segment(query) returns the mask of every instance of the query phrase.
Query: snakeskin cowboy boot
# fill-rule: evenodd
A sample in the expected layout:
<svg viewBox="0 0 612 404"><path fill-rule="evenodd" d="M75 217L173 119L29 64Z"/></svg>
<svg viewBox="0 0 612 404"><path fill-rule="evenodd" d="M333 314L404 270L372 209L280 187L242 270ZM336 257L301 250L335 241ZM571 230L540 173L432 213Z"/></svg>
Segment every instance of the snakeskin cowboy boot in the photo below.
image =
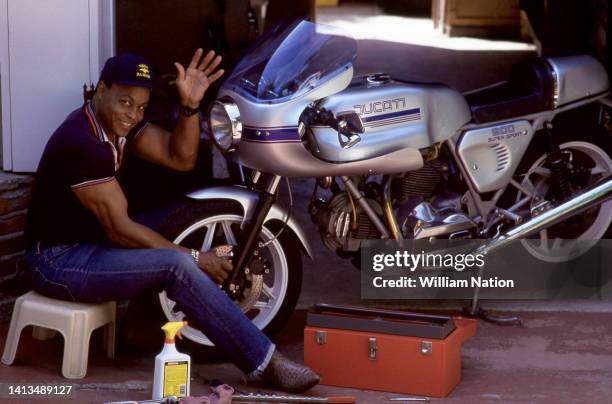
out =
<svg viewBox="0 0 612 404"><path fill-rule="evenodd" d="M319 383L320 377L313 371L309 368L305 366L292 361L285 357L277 350L273 354L269 363L263 373L263 378L274 385L287 392L292 393L298 393L309 389Z"/></svg>

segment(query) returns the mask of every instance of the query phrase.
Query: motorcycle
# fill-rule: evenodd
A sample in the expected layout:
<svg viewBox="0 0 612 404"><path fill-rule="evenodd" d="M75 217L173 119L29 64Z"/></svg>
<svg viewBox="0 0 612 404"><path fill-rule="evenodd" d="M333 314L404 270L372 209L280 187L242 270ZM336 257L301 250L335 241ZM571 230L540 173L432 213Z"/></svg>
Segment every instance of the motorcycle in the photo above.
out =
<svg viewBox="0 0 612 404"><path fill-rule="evenodd" d="M612 220L612 167L610 134L602 128L610 101L606 100L609 84L606 71L597 60L587 55L532 59L515 65L508 80L464 95L442 84L406 82L382 73L353 78L356 41L336 29L300 20L268 31L254 44L221 87L218 98L210 106L208 118L211 137L227 159L253 170L247 185L212 187L191 192L187 203L169 217L164 232L173 242L205 251L222 244L234 245L234 269L222 287L260 329L272 334L284 325L294 308L300 293L302 273L300 250L312 258L309 239L294 218L276 201L282 177L317 177L309 207L325 247L357 263L362 242L369 239L476 238L488 240L485 249L494 249L511 240L520 239L527 251L542 260L557 262L576 258L606 234ZM168 320L179 321L184 315L163 292L159 299ZM211 344L200 331L187 327L182 334L199 344ZM568 239L581 240L581 248L567 248ZM590 118L591 110L600 115L599 120ZM576 124L576 115L585 116Z"/></svg>

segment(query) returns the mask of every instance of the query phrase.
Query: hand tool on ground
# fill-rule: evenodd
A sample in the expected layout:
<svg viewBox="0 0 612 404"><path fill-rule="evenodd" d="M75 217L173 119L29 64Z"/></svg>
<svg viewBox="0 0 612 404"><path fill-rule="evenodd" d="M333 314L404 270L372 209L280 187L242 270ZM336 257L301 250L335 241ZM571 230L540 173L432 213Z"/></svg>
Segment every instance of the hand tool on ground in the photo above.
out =
<svg viewBox="0 0 612 404"><path fill-rule="evenodd" d="M176 404L180 403L178 397L174 396L164 397L166 398L148 400L138 401L131 400L125 401L121 401L107 402L103 404Z"/></svg>
<svg viewBox="0 0 612 404"><path fill-rule="evenodd" d="M390 398L387 400L392 401L411 401L428 402L430 401L429 397L423 397L416 396L412 397L404 397Z"/></svg>
<svg viewBox="0 0 612 404"><path fill-rule="evenodd" d="M294 395L288 396L269 394L234 394L232 397L232 402L263 402L268 403L272 402L287 403L316 403L345 404L355 403L355 396L340 396L320 397L298 396Z"/></svg>

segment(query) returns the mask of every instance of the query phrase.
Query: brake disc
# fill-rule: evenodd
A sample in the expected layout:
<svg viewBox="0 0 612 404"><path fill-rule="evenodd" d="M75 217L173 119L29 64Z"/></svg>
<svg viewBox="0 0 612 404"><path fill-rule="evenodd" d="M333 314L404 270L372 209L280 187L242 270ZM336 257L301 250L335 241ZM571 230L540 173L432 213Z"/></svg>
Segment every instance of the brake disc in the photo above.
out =
<svg viewBox="0 0 612 404"><path fill-rule="evenodd" d="M251 273L246 275L247 281L250 281L250 287L246 288L243 293L244 298L238 302L239 306L244 313L250 311L258 300L262 292L263 288L263 274L256 275Z"/></svg>

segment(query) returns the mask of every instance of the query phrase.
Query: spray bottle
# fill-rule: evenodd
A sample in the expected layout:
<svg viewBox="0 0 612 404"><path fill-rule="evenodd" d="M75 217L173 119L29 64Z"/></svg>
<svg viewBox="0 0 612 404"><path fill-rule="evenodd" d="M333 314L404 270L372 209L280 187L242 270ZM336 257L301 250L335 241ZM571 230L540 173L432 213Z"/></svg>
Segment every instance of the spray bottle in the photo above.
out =
<svg viewBox="0 0 612 404"><path fill-rule="evenodd" d="M152 399L157 400L170 396L175 396L179 398L188 396L190 392L190 359L189 355L178 352L175 346L175 335L180 337L180 329L187 324L186 320L177 322L168 322L161 328L165 333L165 343L163 349L155 358L155 366Z"/></svg>

